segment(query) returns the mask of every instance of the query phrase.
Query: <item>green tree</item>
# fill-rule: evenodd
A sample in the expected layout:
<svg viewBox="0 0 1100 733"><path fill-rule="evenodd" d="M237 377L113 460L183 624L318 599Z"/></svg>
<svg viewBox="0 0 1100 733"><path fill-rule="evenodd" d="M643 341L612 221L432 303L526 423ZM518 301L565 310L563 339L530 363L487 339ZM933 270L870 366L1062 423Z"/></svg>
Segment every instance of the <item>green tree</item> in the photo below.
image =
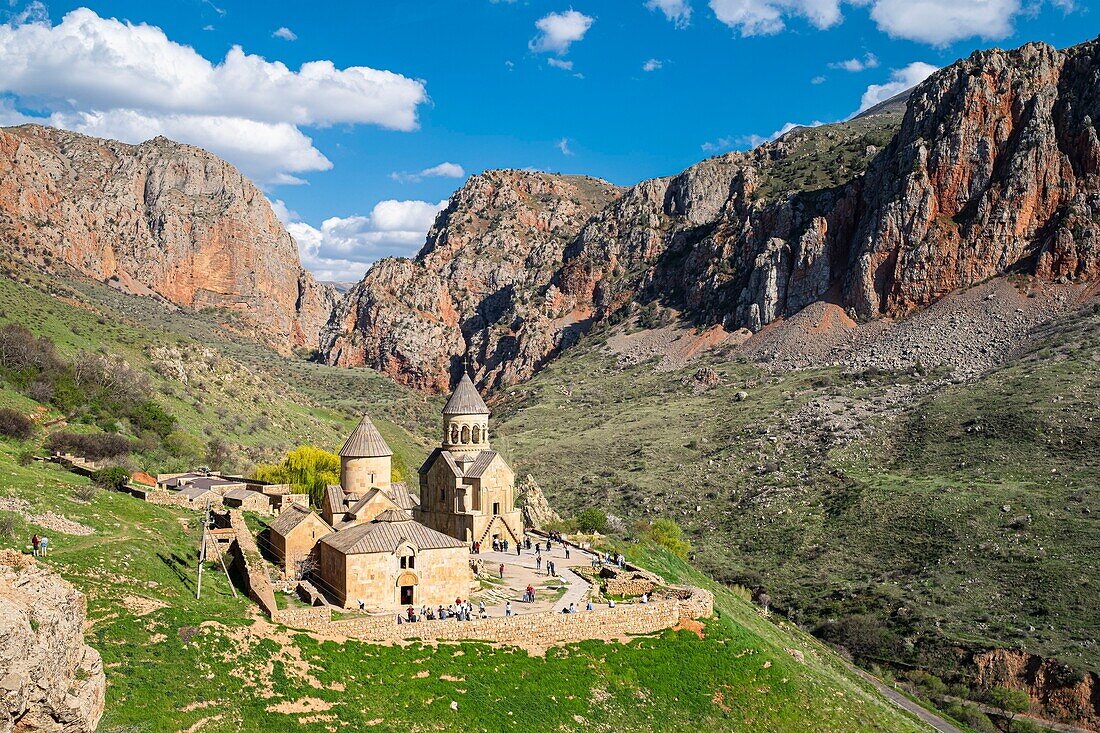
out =
<svg viewBox="0 0 1100 733"><path fill-rule="evenodd" d="M300 492L310 494L312 502L319 506L323 499L326 486L339 483L340 460L338 456L315 446L303 445L290 451L282 463L276 464L261 464L255 469L253 477L259 480L275 483L288 483Z"/></svg>
<svg viewBox="0 0 1100 733"><path fill-rule="evenodd" d="M118 490L125 488L128 484L130 479L130 474L124 467L117 466L100 469L94 472L91 478L95 484L105 489Z"/></svg>
<svg viewBox="0 0 1100 733"><path fill-rule="evenodd" d="M988 697L990 704L997 708L1011 723L1017 714L1025 712L1030 708L1030 698L1025 691L998 686L991 689Z"/></svg>
<svg viewBox="0 0 1100 733"><path fill-rule="evenodd" d="M683 531L675 521L670 519L657 519L651 523L645 533L647 539L669 550L681 558L686 558L691 548L690 543L683 538Z"/></svg>
<svg viewBox="0 0 1100 733"><path fill-rule="evenodd" d="M580 532L591 533L597 532L603 534L607 534L608 524L607 515L601 510L594 508L590 508L582 511L577 517L577 526Z"/></svg>

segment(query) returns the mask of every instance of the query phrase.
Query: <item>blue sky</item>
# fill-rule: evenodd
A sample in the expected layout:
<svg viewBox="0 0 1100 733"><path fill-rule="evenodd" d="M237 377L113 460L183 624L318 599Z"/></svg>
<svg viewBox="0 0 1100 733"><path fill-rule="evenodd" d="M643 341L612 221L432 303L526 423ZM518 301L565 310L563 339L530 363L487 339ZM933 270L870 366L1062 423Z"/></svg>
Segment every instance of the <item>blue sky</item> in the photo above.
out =
<svg viewBox="0 0 1100 733"><path fill-rule="evenodd" d="M1013 47L1035 39L1064 47L1096 36L1098 16L1080 0L625 0L305 3L208 0L25 3L15 0L0 31L0 125L36 120L134 143L158 133L208 148L234 162L260 183L298 241L307 265L325 279L355 280L377 256L415 253L439 204L469 175L489 168L510 167L595 175L622 185L676 172L709 155L758 144L789 124L840 121L873 99L889 95L979 47Z"/></svg>

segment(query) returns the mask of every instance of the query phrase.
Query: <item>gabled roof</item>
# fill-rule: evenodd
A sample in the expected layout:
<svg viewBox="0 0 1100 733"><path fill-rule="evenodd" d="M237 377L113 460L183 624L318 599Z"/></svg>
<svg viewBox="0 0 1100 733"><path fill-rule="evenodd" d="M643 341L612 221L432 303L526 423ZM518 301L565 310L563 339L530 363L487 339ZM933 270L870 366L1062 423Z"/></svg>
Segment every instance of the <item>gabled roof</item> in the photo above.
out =
<svg viewBox="0 0 1100 733"><path fill-rule="evenodd" d="M399 508L406 510L411 510L420 504L419 498L411 493L406 485L402 482L398 482L391 485L389 496Z"/></svg>
<svg viewBox="0 0 1100 733"><path fill-rule="evenodd" d="M311 515L317 516L312 511L308 509L295 504L290 504L284 508L277 518L271 522L270 527L271 531L285 538L295 528L304 521ZM324 520L320 521L324 524Z"/></svg>
<svg viewBox="0 0 1100 733"><path fill-rule="evenodd" d="M440 448L435 448L417 472L421 475L426 474L434 464L438 458L442 457L448 467L456 477L462 477L463 472L454 459L451 453Z"/></svg>
<svg viewBox="0 0 1100 733"><path fill-rule="evenodd" d="M242 501L254 496L260 496L266 499L267 497L261 493L242 488L228 491L224 494L224 498L238 501Z"/></svg>
<svg viewBox="0 0 1100 733"><path fill-rule="evenodd" d="M487 450L480 452L471 465L467 465L463 475L468 478L480 478L488 468L497 455L497 451Z"/></svg>
<svg viewBox="0 0 1100 733"><path fill-rule="evenodd" d="M488 415L490 412L468 374L464 373L454 391L442 411L442 415L481 414Z"/></svg>
<svg viewBox="0 0 1100 733"><path fill-rule="evenodd" d="M343 457L378 457L391 456L392 452L368 416L364 415L360 422L341 448L339 455Z"/></svg>
<svg viewBox="0 0 1100 733"><path fill-rule="evenodd" d="M402 544L407 542L420 550L466 547L464 543L440 532L431 529L406 517L392 521L374 521L349 527L328 535L319 541L344 555L384 552L393 552Z"/></svg>
<svg viewBox="0 0 1100 733"><path fill-rule="evenodd" d="M200 497L212 492L208 489L209 488L188 486L179 491L179 494L186 497L190 500Z"/></svg>
<svg viewBox="0 0 1100 733"><path fill-rule="evenodd" d="M346 511L345 496L342 486L336 485L327 485L325 495L325 507L332 516L341 514Z"/></svg>
<svg viewBox="0 0 1100 733"><path fill-rule="evenodd" d="M397 509L387 509L376 516L373 521L378 522L402 522L412 519L411 514L403 510Z"/></svg>
<svg viewBox="0 0 1100 733"><path fill-rule="evenodd" d="M349 514L356 515L367 505L380 498L392 508L397 506L391 497L379 488L372 488L360 499L356 503L346 510Z"/></svg>

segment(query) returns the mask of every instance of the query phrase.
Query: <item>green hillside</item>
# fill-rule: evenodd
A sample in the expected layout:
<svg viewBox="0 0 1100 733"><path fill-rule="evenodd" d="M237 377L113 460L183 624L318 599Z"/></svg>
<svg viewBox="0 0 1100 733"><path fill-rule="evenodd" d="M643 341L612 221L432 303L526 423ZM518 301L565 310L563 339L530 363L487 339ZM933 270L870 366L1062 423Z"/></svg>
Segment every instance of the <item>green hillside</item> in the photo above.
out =
<svg viewBox="0 0 1100 733"><path fill-rule="evenodd" d="M477 643L424 647L418 644L392 647L324 641L267 624L248 600L232 598L227 582L216 567L204 574L202 600L195 600L194 561L199 531L195 513L149 505L123 494L100 491L87 503L73 493L87 482L48 465L19 466L15 460L19 445L0 445L0 469L6 477L4 494L29 501L31 514L51 509L97 530L85 538L50 532L53 553L48 562L88 595L91 624L86 640L103 654L108 682L106 714L98 729L106 733L189 729L203 721L202 731L327 730L507 730L587 728L593 730L698 730L701 725L723 730L792 731L824 727L831 731L915 731L923 729L850 675L840 661L822 645L789 625L774 626L746 601L706 580L671 556L651 549L645 557L673 579L707 584L717 591L721 618L706 622L701 638L688 629L622 645L587 642L552 651L544 658ZM14 519L13 535L0 539L1 547L22 547L37 528L10 511L0 514ZM801 663L787 649L802 652Z"/></svg>
<svg viewBox="0 0 1100 733"><path fill-rule="evenodd" d="M1100 463L1096 365L1100 357L1100 319L1095 310L1050 329L1045 341L1002 368L973 383L950 384L891 420L880 416L890 390L936 375L871 371L848 375L834 368L770 374L751 364L708 356L679 371L658 371L656 361L623 367L598 335L565 354L528 383L514 388L497 406L495 445L510 455L519 474L532 473L563 513L596 506L625 519L623 533L632 534L630 520L674 517L693 538L697 563L715 577L766 591L778 609L866 660L918 665L949 671L958 667L952 644L1021 647L1090 670L1100 669L1100 621L1095 612L1097 590L1089 569L1100 563ZM815 412L799 412L813 400L851 421L854 442L844 445ZM696 371L713 368L721 383L700 392Z"/></svg>

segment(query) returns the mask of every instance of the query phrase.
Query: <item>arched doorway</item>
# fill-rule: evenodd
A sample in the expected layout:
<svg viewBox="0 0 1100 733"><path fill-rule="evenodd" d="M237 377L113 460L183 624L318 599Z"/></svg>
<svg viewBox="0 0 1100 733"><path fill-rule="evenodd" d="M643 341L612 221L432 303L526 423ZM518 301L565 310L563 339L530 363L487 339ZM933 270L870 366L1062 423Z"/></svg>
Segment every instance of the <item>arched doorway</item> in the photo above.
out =
<svg viewBox="0 0 1100 733"><path fill-rule="evenodd" d="M398 603L404 606L416 604L416 588L418 584L418 578L414 573L408 572L404 572L399 575L396 584L398 599Z"/></svg>

